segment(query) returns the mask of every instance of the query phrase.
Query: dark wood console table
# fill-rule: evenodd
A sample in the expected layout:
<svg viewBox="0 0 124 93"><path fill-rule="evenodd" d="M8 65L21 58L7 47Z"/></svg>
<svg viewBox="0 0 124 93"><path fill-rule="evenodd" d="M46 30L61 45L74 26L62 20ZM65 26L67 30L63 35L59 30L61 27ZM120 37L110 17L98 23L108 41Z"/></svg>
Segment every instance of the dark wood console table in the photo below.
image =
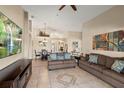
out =
<svg viewBox="0 0 124 93"><path fill-rule="evenodd" d="M17 61L12 64L1 70L0 71L0 88L22 88L26 87L27 84L29 80L32 73L32 60L30 59L21 59Z"/></svg>

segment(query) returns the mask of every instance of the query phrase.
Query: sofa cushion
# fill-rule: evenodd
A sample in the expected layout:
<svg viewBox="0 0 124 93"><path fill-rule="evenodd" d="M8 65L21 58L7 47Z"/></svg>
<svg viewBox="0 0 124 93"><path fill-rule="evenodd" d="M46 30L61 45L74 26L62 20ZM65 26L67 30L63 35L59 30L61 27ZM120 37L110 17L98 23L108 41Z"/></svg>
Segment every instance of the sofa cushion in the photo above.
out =
<svg viewBox="0 0 124 93"><path fill-rule="evenodd" d="M49 61L56 60L57 60L57 56L56 53L51 53L48 58Z"/></svg>
<svg viewBox="0 0 124 93"><path fill-rule="evenodd" d="M85 65L86 66L90 66L92 64L89 62L85 61L81 61L78 63Z"/></svg>
<svg viewBox="0 0 124 93"><path fill-rule="evenodd" d="M69 60L67 61L68 60L64 61L64 64L71 64L76 63L72 60Z"/></svg>
<svg viewBox="0 0 124 93"><path fill-rule="evenodd" d="M71 54L69 53L64 53L64 59L66 60L70 60L71 58Z"/></svg>
<svg viewBox="0 0 124 93"><path fill-rule="evenodd" d="M98 60L97 62L98 56L99 55L95 55L91 54L89 57L89 58L88 62L97 64Z"/></svg>
<svg viewBox="0 0 124 93"><path fill-rule="evenodd" d="M102 71L105 67L101 65L93 64L92 64L89 66L95 70L100 71L98 72L102 72Z"/></svg>
<svg viewBox="0 0 124 93"><path fill-rule="evenodd" d="M89 59L89 54L85 54L85 60L88 61Z"/></svg>
<svg viewBox="0 0 124 93"><path fill-rule="evenodd" d="M104 65L108 68L112 68L110 67L112 66L114 62L114 58L108 57L106 57L106 65Z"/></svg>
<svg viewBox="0 0 124 93"><path fill-rule="evenodd" d="M110 77L123 83L124 83L124 74L121 74L114 71L110 69L105 69L107 70L103 70L103 74L104 74Z"/></svg>
<svg viewBox="0 0 124 93"><path fill-rule="evenodd" d="M106 56L102 55L99 55L98 58L98 64L105 66L106 62Z"/></svg>
<svg viewBox="0 0 124 93"><path fill-rule="evenodd" d="M51 61L47 63L50 65L56 65L63 64L65 62L61 61Z"/></svg>
<svg viewBox="0 0 124 93"><path fill-rule="evenodd" d="M119 73L123 70L124 66L124 61L122 60L115 60L114 64L112 65L111 69Z"/></svg>

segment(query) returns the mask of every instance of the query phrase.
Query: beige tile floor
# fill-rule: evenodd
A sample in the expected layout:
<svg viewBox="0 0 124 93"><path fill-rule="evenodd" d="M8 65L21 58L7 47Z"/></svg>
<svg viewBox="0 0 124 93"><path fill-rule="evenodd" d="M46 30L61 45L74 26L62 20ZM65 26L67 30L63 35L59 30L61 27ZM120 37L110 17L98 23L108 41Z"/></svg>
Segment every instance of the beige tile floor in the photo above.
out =
<svg viewBox="0 0 124 93"><path fill-rule="evenodd" d="M27 88L48 88L49 86L49 80L48 75L47 62L45 61L37 60L33 60L32 65L32 75L27 85Z"/></svg>
<svg viewBox="0 0 124 93"><path fill-rule="evenodd" d="M50 79L50 76L55 77L57 75L56 72L59 72L64 73L65 69L58 70L54 70L51 72L49 72L47 68L47 63L48 65L47 61L35 60L33 60L32 65L32 75L27 85L27 88L48 88L53 86L50 86L51 84L49 81L52 79L53 81L54 77L53 80L51 77ZM85 79L90 78L88 79L93 78L93 82L87 83L91 85L86 85L83 83L83 86L86 87L91 87L91 86L92 85L93 85L92 87L97 87L100 85L102 87L112 87L103 81L90 74L85 71L84 71L81 69L77 67L75 68L77 69L72 69L75 71L73 72L77 71L78 71L77 73L81 72L80 73L79 76L82 75L86 75L82 77L86 77L88 78L84 78ZM67 71L69 70L70 72L70 69L67 69ZM58 84L56 83L55 83L56 86ZM53 73L52 75L50 74ZM90 84L93 83L94 83L94 84ZM75 74L73 73L71 73L73 74ZM78 79L80 79L79 77ZM82 78L80 78L82 79L84 79ZM54 84L54 82L52 83ZM96 83L96 86L95 85Z"/></svg>

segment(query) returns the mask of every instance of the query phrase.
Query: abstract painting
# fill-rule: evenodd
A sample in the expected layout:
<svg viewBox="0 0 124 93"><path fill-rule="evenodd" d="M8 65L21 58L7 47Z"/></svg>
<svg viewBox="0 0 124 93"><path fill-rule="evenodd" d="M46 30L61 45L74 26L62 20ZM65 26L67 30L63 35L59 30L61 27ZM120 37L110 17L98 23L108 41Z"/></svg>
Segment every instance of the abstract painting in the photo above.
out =
<svg viewBox="0 0 124 93"><path fill-rule="evenodd" d="M124 49L124 31L122 30L118 31L102 34L98 35L95 35L93 38L93 49L95 50L99 50L114 51L122 51L123 53Z"/></svg>
<svg viewBox="0 0 124 93"><path fill-rule="evenodd" d="M22 48L22 29L13 22L7 17L2 13L0 11L0 59L5 57L13 55L21 52Z"/></svg>

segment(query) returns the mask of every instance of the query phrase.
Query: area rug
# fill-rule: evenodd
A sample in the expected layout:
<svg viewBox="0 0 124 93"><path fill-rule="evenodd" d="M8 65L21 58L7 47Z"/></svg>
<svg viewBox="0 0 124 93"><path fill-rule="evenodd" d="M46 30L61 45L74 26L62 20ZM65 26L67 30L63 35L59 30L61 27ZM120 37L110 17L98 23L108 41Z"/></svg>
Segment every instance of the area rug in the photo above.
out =
<svg viewBox="0 0 124 93"><path fill-rule="evenodd" d="M113 87L103 81L99 79L91 74L83 70L78 67L74 68L62 69L49 71L49 83L50 83L49 87L54 88L109 88Z"/></svg>

